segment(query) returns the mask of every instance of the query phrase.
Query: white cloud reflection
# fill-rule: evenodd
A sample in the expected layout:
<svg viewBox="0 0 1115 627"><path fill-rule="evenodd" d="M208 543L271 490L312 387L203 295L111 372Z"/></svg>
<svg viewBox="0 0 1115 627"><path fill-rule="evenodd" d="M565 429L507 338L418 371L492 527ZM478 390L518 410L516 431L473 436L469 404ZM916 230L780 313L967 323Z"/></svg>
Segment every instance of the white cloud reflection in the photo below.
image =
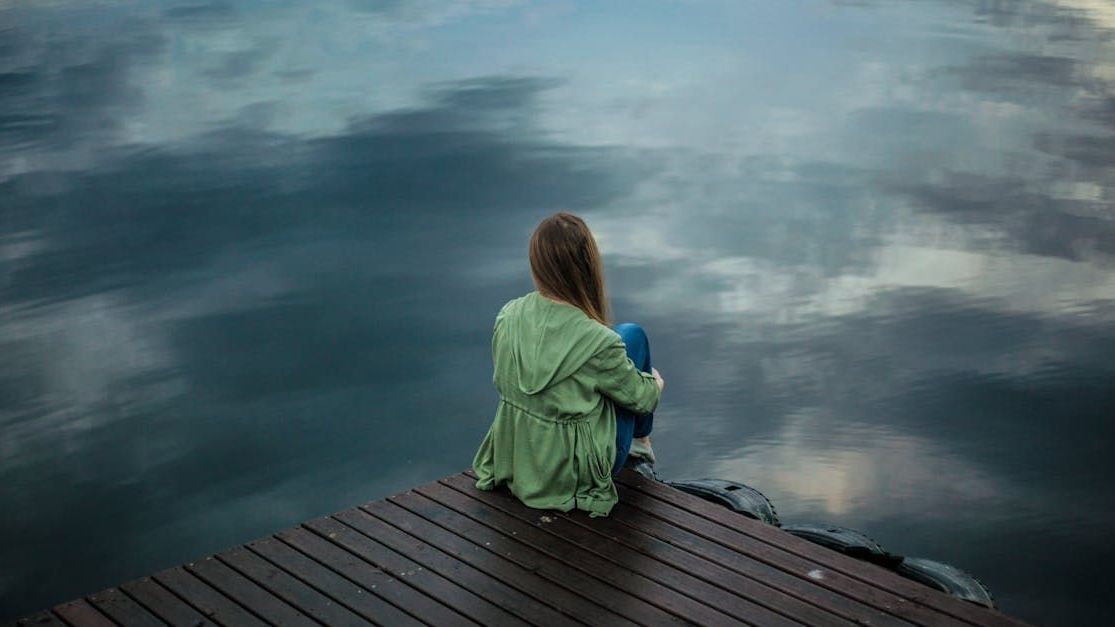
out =
<svg viewBox="0 0 1115 627"><path fill-rule="evenodd" d="M683 226L657 222L653 215L632 225L630 220L600 218L592 224L600 232L601 246L617 266L650 267L654 264L673 265L676 271L648 274L649 285L624 296L655 312L699 309L728 318L742 314L754 314L773 322L798 323L812 318L847 316L868 310L877 294L904 288L940 288L954 290L971 298L995 302L1000 310L1046 316L1079 315L1080 311L1067 309L1071 304L1100 301L1115 295L1115 271L1097 263L1001 251L976 245L979 240L995 242L996 233L972 227L963 229L931 216L907 216L901 232L888 236L871 250L866 263L830 277L814 264L789 265L758 256L730 255L700 247L686 247Z"/></svg>
<svg viewBox="0 0 1115 627"><path fill-rule="evenodd" d="M778 432L760 442L745 446L712 464L713 476L735 479L761 489L773 502L786 522L809 522L808 516L829 516L830 520L853 519L861 521L894 516L947 521L963 524L965 512L984 512L1016 498L1018 490L935 441L906 434L883 425L845 423L834 433L828 416L797 414L786 417Z"/></svg>
<svg viewBox="0 0 1115 627"><path fill-rule="evenodd" d="M6 379L22 381L24 386L36 394L36 402L27 410L35 414L32 419L11 411L0 413L0 420L5 436L0 442L3 454L10 459L17 459L29 440L49 441L63 450L84 447L87 432L104 426L113 420L140 414L186 391L186 382L173 374L178 364L172 344L161 327L145 315L145 309L123 300L115 292L101 293L53 304L16 310L9 308L0 311L0 336L4 339L11 366L0 365L0 372ZM143 378L146 384L134 384Z"/></svg>
<svg viewBox="0 0 1115 627"><path fill-rule="evenodd" d="M1033 149L1036 136L1073 133L1089 124L1073 115L1054 115L1110 87L1104 73L1111 63L1110 44L1100 39L1053 41L1045 22L1024 25L1034 40L994 41L997 26L973 23L944 36L946 47L926 23L903 35L927 46L882 57L864 41L865 55L842 50L822 60L801 52L818 81L816 67L839 65L840 85L802 86L790 78L775 80L766 73L785 71L788 61L778 60L766 71L734 56L716 71L686 74L683 81L667 82L642 99L644 109L613 124L599 121L584 128L584 141L603 140L667 152L662 172L616 206L591 217L604 251L617 267L652 269L625 297L654 312L708 311L749 326L756 320L792 323L866 312L876 295L906 288L941 288L990 303L1004 311L1050 317L1081 315L1072 304L1103 301L1115 293L1115 273L1103 233L1089 236L1086 227L1111 221L1110 169L1085 172ZM1109 3L1072 0L1057 5L1082 14L1092 26L1110 27L1115 10ZM931 202L928 210L900 194L880 192L881 180L918 187ZM950 78L941 68L963 68L971 89L942 88ZM989 40L1001 46L1001 55L985 63ZM872 6L871 11L904 11L900 6ZM982 90L988 84L1011 87L1006 91ZM718 84L726 73L735 73L727 86ZM784 190L818 189L802 196ZM952 18L969 17L967 7ZM970 184L952 173L973 177Z"/></svg>
<svg viewBox="0 0 1115 627"><path fill-rule="evenodd" d="M1080 11L1086 14L1086 17L1094 21L1099 25L1104 28L1115 30L1115 6L1108 0L1054 0L1054 4L1072 10Z"/></svg>

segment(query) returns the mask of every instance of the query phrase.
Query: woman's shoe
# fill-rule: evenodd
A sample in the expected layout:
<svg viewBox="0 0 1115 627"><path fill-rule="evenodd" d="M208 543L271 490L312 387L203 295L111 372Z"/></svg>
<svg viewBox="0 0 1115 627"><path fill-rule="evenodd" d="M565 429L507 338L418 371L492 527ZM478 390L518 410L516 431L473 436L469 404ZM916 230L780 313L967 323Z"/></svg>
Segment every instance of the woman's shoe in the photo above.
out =
<svg viewBox="0 0 1115 627"><path fill-rule="evenodd" d="M648 440L644 441L640 439L633 439L629 451L629 456L634 456L642 458L652 465L656 462L656 459L652 448Z"/></svg>

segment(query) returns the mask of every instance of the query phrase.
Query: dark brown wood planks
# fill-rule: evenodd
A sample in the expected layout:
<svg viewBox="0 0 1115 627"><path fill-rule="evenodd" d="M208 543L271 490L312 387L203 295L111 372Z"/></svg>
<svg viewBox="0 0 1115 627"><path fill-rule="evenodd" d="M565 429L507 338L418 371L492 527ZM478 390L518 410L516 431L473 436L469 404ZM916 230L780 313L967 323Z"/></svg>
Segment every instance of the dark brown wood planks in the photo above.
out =
<svg viewBox="0 0 1115 627"><path fill-rule="evenodd" d="M562 512L527 508L504 488L488 492L475 489L475 479L468 470L362 506L317 519L236 548L81 598L17 621L18 625L336 625L508 624L563 625L759 624L764 625L1021 625L1015 619L944 595L876 566L848 558L626 470L616 483L622 498L609 517L594 519L579 511Z"/></svg>

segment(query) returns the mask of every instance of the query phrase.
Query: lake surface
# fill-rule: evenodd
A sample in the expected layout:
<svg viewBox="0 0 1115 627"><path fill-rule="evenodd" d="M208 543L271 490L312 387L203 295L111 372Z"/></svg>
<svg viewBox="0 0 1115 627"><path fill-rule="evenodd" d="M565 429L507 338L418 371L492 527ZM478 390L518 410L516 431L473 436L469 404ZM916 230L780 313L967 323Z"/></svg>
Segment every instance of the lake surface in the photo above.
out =
<svg viewBox="0 0 1115 627"><path fill-rule="evenodd" d="M601 241L616 319L643 322L667 385L653 437L663 478L715 476L744 481L768 494L786 522L829 522L864 530L894 552L949 562L982 578L1008 613L1047 624L1096 624L1115 620L1109 573L1115 554L1115 436L1115 6L1107 0L560 2L392 0L338 3L9 1L0 3L0 532L0 618L13 616L252 539L311 517L390 494L466 468L494 413L489 341L494 314L505 301L529 290L526 238L541 218L563 208L583 215Z"/></svg>

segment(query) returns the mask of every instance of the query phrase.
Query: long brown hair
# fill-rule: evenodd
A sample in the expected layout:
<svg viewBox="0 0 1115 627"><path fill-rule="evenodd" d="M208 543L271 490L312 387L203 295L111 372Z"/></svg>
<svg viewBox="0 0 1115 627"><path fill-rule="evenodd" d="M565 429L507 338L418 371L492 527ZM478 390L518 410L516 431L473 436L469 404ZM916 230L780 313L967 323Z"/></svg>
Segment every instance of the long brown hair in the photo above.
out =
<svg viewBox="0 0 1115 627"><path fill-rule="evenodd" d="M530 241L529 256L532 275L540 293L548 297L566 302L579 308L589 317L605 325L609 324L609 313L605 290L603 266L596 242L589 228L581 218L567 212L559 212L543 220L534 231Z"/></svg>

